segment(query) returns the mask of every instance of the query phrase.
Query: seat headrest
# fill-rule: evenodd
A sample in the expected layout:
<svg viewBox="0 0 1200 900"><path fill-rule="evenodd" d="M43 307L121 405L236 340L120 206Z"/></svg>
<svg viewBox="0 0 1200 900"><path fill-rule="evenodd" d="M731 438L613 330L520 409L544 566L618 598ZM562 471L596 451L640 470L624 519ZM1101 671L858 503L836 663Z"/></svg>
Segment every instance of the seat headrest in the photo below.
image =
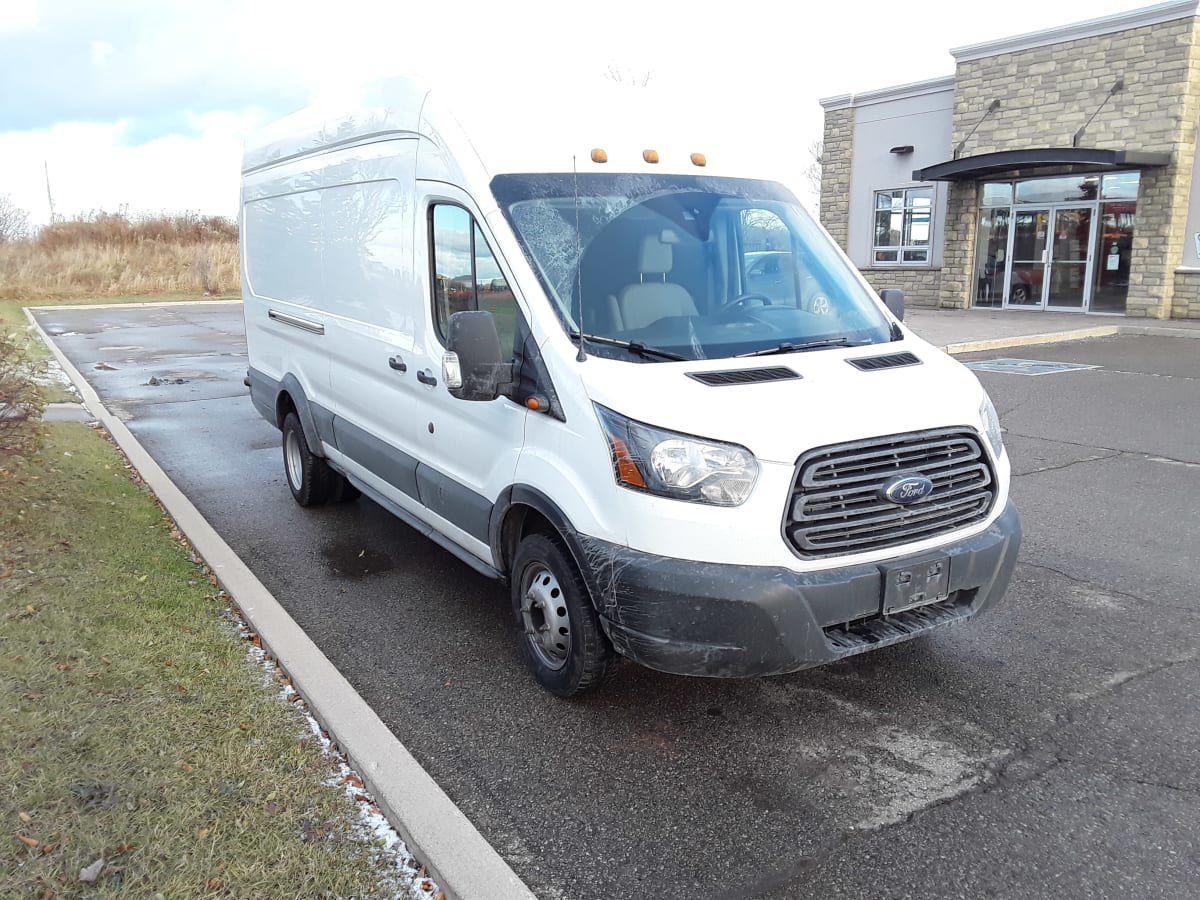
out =
<svg viewBox="0 0 1200 900"><path fill-rule="evenodd" d="M678 243L679 239L675 232L669 229L665 229L659 233L646 236L642 240L640 248L638 267L640 273L644 275L664 275L672 270L673 256L672 245Z"/></svg>

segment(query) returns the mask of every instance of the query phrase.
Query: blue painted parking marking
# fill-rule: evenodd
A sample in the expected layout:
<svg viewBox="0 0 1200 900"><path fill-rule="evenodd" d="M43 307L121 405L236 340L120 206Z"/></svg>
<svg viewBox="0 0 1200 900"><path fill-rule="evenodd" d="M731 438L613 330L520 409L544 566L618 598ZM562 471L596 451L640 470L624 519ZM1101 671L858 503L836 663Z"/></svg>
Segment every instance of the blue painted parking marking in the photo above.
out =
<svg viewBox="0 0 1200 900"><path fill-rule="evenodd" d="M1035 376L1071 371L1097 369L1101 366L1040 360L1005 358L969 362L965 364L971 370Z"/></svg>

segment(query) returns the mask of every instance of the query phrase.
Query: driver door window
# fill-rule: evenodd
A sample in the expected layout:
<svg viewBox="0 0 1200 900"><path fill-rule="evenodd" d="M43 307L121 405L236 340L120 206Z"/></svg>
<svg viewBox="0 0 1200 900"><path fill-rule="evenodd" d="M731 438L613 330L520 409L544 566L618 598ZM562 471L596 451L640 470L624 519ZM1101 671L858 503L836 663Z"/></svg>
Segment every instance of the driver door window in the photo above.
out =
<svg viewBox="0 0 1200 900"><path fill-rule="evenodd" d="M451 204L437 204L431 208L431 239L432 243L434 319L440 339L445 344L449 316L456 312L470 310L485 310L493 313L502 349L512 358L517 310L515 298L478 224L465 208Z"/></svg>

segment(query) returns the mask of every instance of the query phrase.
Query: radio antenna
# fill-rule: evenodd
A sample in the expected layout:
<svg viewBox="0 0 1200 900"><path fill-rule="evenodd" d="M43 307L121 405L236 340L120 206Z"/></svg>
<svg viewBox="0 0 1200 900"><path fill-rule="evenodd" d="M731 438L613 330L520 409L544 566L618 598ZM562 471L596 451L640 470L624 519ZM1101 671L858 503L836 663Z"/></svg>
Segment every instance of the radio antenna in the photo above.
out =
<svg viewBox="0 0 1200 900"><path fill-rule="evenodd" d="M579 300L578 349L576 360L581 363L586 361L587 357L584 345L584 314L581 264L582 260L582 254L579 193L578 188L577 165L575 154L572 155L575 215L576 219L576 236L577 254L576 258L577 290Z"/></svg>

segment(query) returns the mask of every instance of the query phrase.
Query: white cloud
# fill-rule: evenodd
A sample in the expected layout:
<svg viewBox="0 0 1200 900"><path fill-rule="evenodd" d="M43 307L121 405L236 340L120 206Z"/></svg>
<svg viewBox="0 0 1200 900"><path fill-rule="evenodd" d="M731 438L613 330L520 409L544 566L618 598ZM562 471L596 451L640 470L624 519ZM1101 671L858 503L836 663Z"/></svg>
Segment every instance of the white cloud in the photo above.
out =
<svg viewBox="0 0 1200 900"><path fill-rule="evenodd" d="M0 35L15 33L31 29L39 24L38 5L37 0L6 0L0 8Z"/></svg>
<svg viewBox="0 0 1200 900"><path fill-rule="evenodd" d="M111 56L116 53L116 48L110 43L106 41L92 41L90 47L90 60L94 66L101 67L107 63Z"/></svg>

